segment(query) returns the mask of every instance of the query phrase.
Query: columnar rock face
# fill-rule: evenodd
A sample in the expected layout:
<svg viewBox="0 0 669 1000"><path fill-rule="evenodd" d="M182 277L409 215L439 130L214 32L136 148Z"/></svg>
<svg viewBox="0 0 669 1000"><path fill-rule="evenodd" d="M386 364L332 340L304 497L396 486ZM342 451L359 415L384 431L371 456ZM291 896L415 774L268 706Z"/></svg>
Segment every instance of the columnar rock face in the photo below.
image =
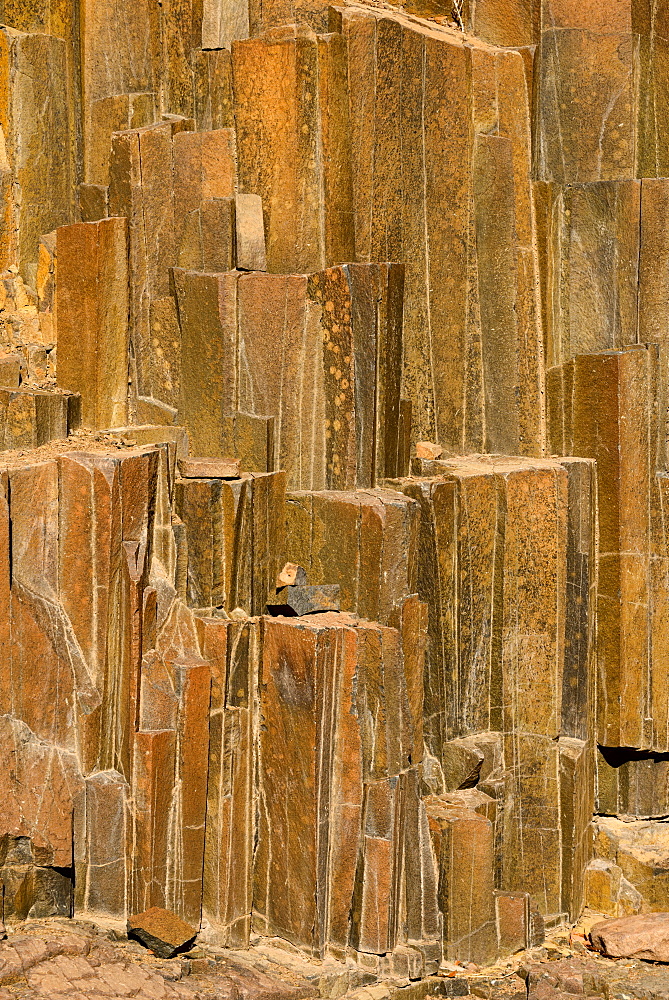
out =
<svg viewBox="0 0 669 1000"><path fill-rule="evenodd" d="M38 241L41 234L74 220L74 123L68 83L68 59L73 57L72 48L57 33L23 32L5 26L0 33L0 63L3 85L0 97L0 117L3 133L3 146L0 165L2 197L2 232L0 236L1 266L5 269L12 265L19 265L22 275L34 285L38 253Z"/></svg>
<svg viewBox="0 0 669 1000"><path fill-rule="evenodd" d="M258 936L281 938L315 958L335 957L405 982L436 972L443 961L486 963L539 940L544 920L577 919L584 905L610 915L669 909L669 847L660 820L669 814L669 469L669 166L667 158L669 19L639 2L578 4L565 0L485 0L422 11L365 2L71 0L0 4L0 466L0 920L53 915L120 918L166 907L216 945L242 949Z"/></svg>

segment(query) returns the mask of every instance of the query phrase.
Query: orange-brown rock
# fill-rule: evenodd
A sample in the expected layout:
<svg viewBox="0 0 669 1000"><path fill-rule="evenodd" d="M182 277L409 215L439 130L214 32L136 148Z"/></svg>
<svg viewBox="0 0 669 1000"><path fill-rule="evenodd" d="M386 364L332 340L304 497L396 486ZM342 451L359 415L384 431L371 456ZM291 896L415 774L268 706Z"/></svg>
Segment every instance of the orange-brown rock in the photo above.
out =
<svg viewBox="0 0 669 1000"><path fill-rule="evenodd" d="M253 880L253 847L255 838L257 793L254 772L254 750L258 735L254 707L257 697L259 654L259 626L256 619L241 623L203 617L197 623L202 651L211 664L212 682L209 721L209 763L202 899L203 915L222 937L222 943L232 946L247 946L250 936Z"/></svg>
<svg viewBox="0 0 669 1000"><path fill-rule="evenodd" d="M0 164L0 267L19 266L24 277L30 284L34 284L38 258L38 239L43 234L74 221L75 192L74 129L69 91L68 64L73 55L64 38L40 32L24 33L5 26L0 33L0 118L2 122L4 150Z"/></svg>
<svg viewBox="0 0 669 1000"><path fill-rule="evenodd" d="M541 375L534 225L529 186L530 142L530 103L521 54L464 41L460 32L353 5L343 13L343 28L348 50L356 259L360 260L395 259L406 265L404 324L404 394L411 400L417 439L435 441L454 453L502 448L523 454L538 454L541 447L540 407Z"/></svg>
<svg viewBox="0 0 669 1000"><path fill-rule="evenodd" d="M178 460L179 471L182 477L191 479L206 478L238 479L240 471L240 462L236 459L217 459L188 457Z"/></svg>
<svg viewBox="0 0 669 1000"><path fill-rule="evenodd" d="M569 497L567 469L557 460L472 459L431 462L424 471L438 473L434 478L402 482L403 490L418 501L422 510L417 590L430 609L428 669L430 701L428 739L438 757L445 740L483 730L503 730L558 735L562 726L564 672L569 665L569 687L563 703L575 719L588 711L589 637L583 647L577 644L584 623L570 614L569 659L565 657L568 560L578 587L578 609L590 600L589 579L582 571L588 565L579 555L580 549L592 552L592 508L586 471L584 498L577 482ZM579 524L579 541L570 539L575 555L568 554L568 528L570 500L573 519ZM586 636L592 626L592 617L586 617ZM584 502L586 531L581 542ZM527 611L531 617L519 625Z"/></svg>
<svg viewBox="0 0 669 1000"><path fill-rule="evenodd" d="M417 994L466 989L458 975L418 981L456 962L482 964L540 944L545 932L595 906L611 917L669 910L669 466L669 187L669 14L646 0L479 0L385 6L366 0L161 0L0 0L0 748L0 923L73 916L109 924L157 907L188 923L187 942L160 930L153 943L248 951L217 962L217 988L228 1000L348 994L381 979ZM141 966L136 943L115 945L77 923L85 944L55 946L34 924L0 949L0 981L19 974L37 996L79 993L198 995L210 958L188 957L192 985L159 983ZM594 988L586 968L570 962L527 972L530 997ZM257 968L291 968L283 986ZM618 996L617 973L596 988Z"/></svg>
<svg viewBox="0 0 669 1000"><path fill-rule="evenodd" d="M21 387L0 390L0 438L4 450L37 448L55 439L62 439L80 426L82 408L80 395L72 393Z"/></svg>
<svg viewBox="0 0 669 1000"><path fill-rule="evenodd" d="M176 507L184 524L188 547L187 592L189 604L194 607L225 606L231 610L240 606L252 614L263 614L270 594L274 592L283 527L282 516L285 491L285 475L281 472L245 474L237 480L211 479L184 479L176 486Z"/></svg>
<svg viewBox="0 0 669 1000"><path fill-rule="evenodd" d="M643 707L650 696L653 652L651 642L650 532L657 444L657 348L651 345L577 357L574 361L550 372L549 391L554 402L551 414L551 444L556 447L596 459L600 556L597 604L597 642L600 692L608 694L598 699L597 738L603 745L653 746L653 716Z"/></svg>
<svg viewBox="0 0 669 1000"><path fill-rule="evenodd" d="M417 565L419 536L418 509L415 503L393 490L361 490L351 493L331 491L295 492L287 494L284 552L286 559L304 567L309 584L339 584L341 609L387 624L391 622L403 603L417 588Z"/></svg>
<svg viewBox="0 0 669 1000"><path fill-rule="evenodd" d="M259 37L233 43L233 75L240 191L261 196L266 217L267 269L281 273L310 272L354 259L351 168L351 150L348 138L348 104L346 92L346 50L340 34L317 36L305 25L282 28ZM257 135L264 136L259 149Z"/></svg>
<svg viewBox="0 0 669 1000"><path fill-rule="evenodd" d="M236 264L239 269L251 271L267 271L264 225L262 205L262 200L258 194L236 194L235 201Z"/></svg>
<svg viewBox="0 0 669 1000"><path fill-rule="evenodd" d="M579 354L623 347L637 340L637 300L642 285L639 271L641 231L639 223L641 212L641 183L634 180L609 180L565 186L553 183L545 185L546 211L548 217L544 265L547 273L546 306L547 362L548 366L560 364ZM652 295L649 273L646 283L647 294ZM647 209L648 224L652 225L650 213Z"/></svg>
<svg viewBox="0 0 669 1000"><path fill-rule="evenodd" d="M165 905L169 854L168 816L173 793L175 758L175 732L169 729L158 731L136 732L134 738L132 788L136 806L133 824L133 842L136 846L133 855L132 888L132 910L156 906Z"/></svg>
<svg viewBox="0 0 669 1000"><path fill-rule="evenodd" d="M635 157L637 124L635 116L635 64L638 59L638 38L629 31L619 31L609 28L603 33L588 27L551 28L544 31L541 38L538 80L538 127L541 138L537 144L536 163L538 179L555 181L560 184L629 179L635 176Z"/></svg>
<svg viewBox="0 0 669 1000"><path fill-rule="evenodd" d="M403 268L391 265L352 265L307 276L242 275L237 285L239 342L239 410L274 416L278 466L286 470L293 488L349 488L355 483L372 486L383 477L396 475L398 457L399 410ZM260 316L271 316L271 337ZM276 351L275 343L282 344L281 354Z"/></svg>
<svg viewBox="0 0 669 1000"><path fill-rule="evenodd" d="M84 786L75 805L74 827L75 831L75 856L74 860L76 876L75 907L83 912L125 917L128 909L132 858L132 824L128 782L117 771L98 771L85 779Z"/></svg>
<svg viewBox="0 0 669 1000"><path fill-rule="evenodd" d="M402 268L391 265L351 265L311 275L242 274L235 272L211 274L174 270L181 334L181 409L196 452L222 455L231 447L240 448L259 472L283 467L294 487L345 487L354 483L372 485L384 476L396 475L402 452L400 433L400 389ZM223 406L212 409L209 397L213 385L221 396ZM271 439L267 420L273 419ZM206 351L201 349L205 329ZM273 325L268 333L267 316Z"/></svg>
<svg viewBox="0 0 669 1000"><path fill-rule="evenodd" d="M151 907L145 912L131 915L127 922L128 932L161 958L169 958L193 940L196 934L196 929L177 917L173 912L157 907Z"/></svg>
<svg viewBox="0 0 669 1000"><path fill-rule="evenodd" d="M496 954L497 947L493 890L493 836L492 825L485 817L465 809L449 806L433 795L425 801L432 840L439 871L438 898L444 921L444 951L446 959L485 964Z"/></svg>
<svg viewBox="0 0 669 1000"><path fill-rule="evenodd" d="M128 371L128 260L127 225L125 219L115 218L93 223L82 223L57 229L56 252L61 264L56 285L57 336L58 340L58 380L61 387L82 394L82 424L90 429L123 426L127 421Z"/></svg>
<svg viewBox="0 0 669 1000"><path fill-rule="evenodd" d="M593 927L590 935L593 945L611 957L637 958L658 962L667 962L669 958L669 949L667 945L667 928L668 920L666 912L622 917L613 920L601 922Z"/></svg>
<svg viewBox="0 0 669 1000"><path fill-rule="evenodd" d="M3 773L4 777L2 830L3 836L21 841L28 846L28 860L37 865L68 869L73 865L72 832L74 798L84 786L76 755L36 736L25 724L7 712L0 719L0 728L2 733L1 750L4 761Z"/></svg>
<svg viewBox="0 0 669 1000"><path fill-rule="evenodd" d="M529 945L530 899L528 893L512 893L500 891L494 891L494 898L498 948L501 954L511 954L524 949Z"/></svg>
<svg viewBox="0 0 669 1000"><path fill-rule="evenodd" d="M403 656L398 631L329 612L302 619L263 619L263 661L261 681L260 804L254 900L259 926L284 935L317 954L329 943L344 950L349 940L358 951L381 954L394 947L403 931L395 918L402 893L401 878L407 878L407 917L416 937L433 943L437 932L435 881L429 882L431 861L427 844L424 807L418 799L411 808L412 748L406 741L413 714L406 693L413 683L408 670L421 670L421 664ZM276 791L287 774L293 775L290 810ZM404 823L397 824L394 804L398 795L407 803ZM331 818L324 837L315 836L328 812ZM346 708L332 729L340 700ZM317 764L324 753L328 765L324 774ZM362 832L363 855L358 859L357 843ZM290 850L277 853L273 845L281 843ZM291 892L291 907L285 905L285 892ZM346 917L354 900L353 923ZM398 861L405 854L405 867Z"/></svg>

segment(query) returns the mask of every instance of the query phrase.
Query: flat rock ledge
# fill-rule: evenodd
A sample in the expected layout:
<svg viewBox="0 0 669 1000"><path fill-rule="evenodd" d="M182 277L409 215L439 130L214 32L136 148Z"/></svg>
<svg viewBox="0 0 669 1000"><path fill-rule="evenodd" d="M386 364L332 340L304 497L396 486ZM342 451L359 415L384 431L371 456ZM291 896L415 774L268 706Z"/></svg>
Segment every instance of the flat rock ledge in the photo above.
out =
<svg viewBox="0 0 669 1000"><path fill-rule="evenodd" d="M385 1000L389 998L419 1000L432 996L462 996L470 993L465 975L453 977L433 976L405 986L381 984L363 970L338 963L314 963L275 948L237 952L198 946L171 959L160 959L136 941L128 940L122 932L100 928L88 921L51 919L18 925L0 945L0 1000L109 1000L113 998L135 998L141 1000L307 1000L312 997L338 998L346 995L359 1000Z"/></svg>
<svg viewBox="0 0 669 1000"><path fill-rule="evenodd" d="M53 918L16 925L0 944L0 1000L90 1000L122 998L141 1000L310 1000L426 1000L430 997L474 996L488 1000L637 1000L669 1000L669 966L625 958L612 958L587 949L587 928L557 928L543 946L520 952L485 969L444 963L439 975L412 982L379 979L352 963L311 961L276 939L262 940L246 951L225 950L200 942L188 952L163 960L116 928L100 927L88 921ZM601 921L592 927L591 936L603 925Z"/></svg>

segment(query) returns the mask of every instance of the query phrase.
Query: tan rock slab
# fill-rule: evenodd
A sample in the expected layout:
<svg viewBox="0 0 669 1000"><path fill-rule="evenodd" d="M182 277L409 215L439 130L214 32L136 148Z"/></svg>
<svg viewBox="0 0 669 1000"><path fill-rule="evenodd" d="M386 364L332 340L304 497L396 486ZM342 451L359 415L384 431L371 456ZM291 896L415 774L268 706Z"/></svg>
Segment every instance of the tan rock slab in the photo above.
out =
<svg viewBox="0 0 669 1000"><path fill-rule="evenodd" d="M590 933L592 944L606 955L619 958L632 958L658 962L669 962L669 912L640 914L619 918L594 925Z"/></svg>
<svg viewBox="0 0 669 1000"><path fill-rule="evenodd" d="M190 479L203 478L236 479L240 477L240 460L231 458L215 459L195 457L178 459L178 466L181 477Z"/></svg>
<svg viewBox="0 0 669 1000"><path fill-rule="evenodd" d="M434 853L437 860L439 876L439 907L444 917L444 940L445 956L450 960L471 961L485 965L496 953L497 946L493 892L493 836L492 825L484 816L443 802L438 796L431 796L425 801Z"/></svg>
<svg viewBox="0 0 669 1000"><path fill-rule="evenodd" d="M20 382L21 360L19 355L4 355L0 357L0 386L8 388L18 388Z"/></svg>
<svg viewBox="0 0 669 1000"><path fill-rule="evenodd" d="M337 35L318 38L308 26L303 24L232 43L232 59L240 191L260 195L266 215L267 265L272 272L288 273L314 271L353 259L351 197L350 148L345 141L348 112L346 97L346 67L343 40ZM259 147L257 135L263 135L264 141Z"/></svg>
<svg viewBox="0 0 669 1000"><path fill-rule="evenodd" d="M209 274L175 269L173 273L181 335L181 389L180 418L188 430L191 448L196 454L223 457L222 427L223 415L234 410L237 390L236 354L237 346L237 298L238 276L236 272ZM216 399L216 406L212 406L212 398Z"/></svg>
<svg viewBox="0 0 669 1000"><path fill-rule="evenodd" d="M251 472L270 472L276 470L274 433L275 421L274 416L265 416L237 411L232 414L224 415L222 424L223 446L224 451L239 458L243 468Z"/></svg>
<svg viewBox="0 0 669 1000"><path fill-rule="evenodd" d="M538 178L563 183L632 178L635 172L636 122L634 115L634 70L638 55L638 38L631 33L608 30L605 34L584 28L560 28L547 30L542 35L539 68L539 126L543 139L539 146Z"/></svg>
<svg viewBox="0 0 669 1000"><path fill-rule="evenodd" d="M439 445L435 444L431 442L421 441L416 442L416 458L433 459L438 459L442 456L443 448Z"/></svg>
<svg viewBox="0 0 669 1000"><path fill-rule="evenodd" d="M153 907L146 911L129 917L127 923L128 933L133 935L160 957L169 958L195 938L197 930L170 911L157 907Z"/></svg>
<svg viewBox="0 0 669 1000"><path fill-rule="evenodd" d="M236 252L236 265L240 270L259 271L267 271L262 199L259 195L251 194L237 194L235 198Z"/></svg>

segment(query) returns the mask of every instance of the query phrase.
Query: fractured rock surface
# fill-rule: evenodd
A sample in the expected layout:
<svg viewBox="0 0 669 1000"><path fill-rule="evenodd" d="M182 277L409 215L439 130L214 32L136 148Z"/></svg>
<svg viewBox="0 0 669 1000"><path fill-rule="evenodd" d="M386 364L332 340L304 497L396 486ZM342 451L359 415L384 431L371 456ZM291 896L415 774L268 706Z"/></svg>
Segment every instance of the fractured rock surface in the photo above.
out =
<svg viewBox="0 0 669 1000"><path fill-rule="evenodd" d="M526 0L383 2L360 0L3 0L0 14L0 918L12 933L0 957L24 989L36 996L210 996L217 987L160 978L93 931L57 947L24 930L33 920L83 918L132 929L155 952L227 948L219 996L295 999L367 990L358 1000L386 1000L386 980L415 1000L468 988L457 970L505 960L583 912L656 923L669 909L669 466L669 156L669 15L663 3ZM286 948L296 971L266 978L239 956L251 947ZM569 992L568 974L527 974L530 997ZM579 992L607 992L573 972Z"/></svg>

